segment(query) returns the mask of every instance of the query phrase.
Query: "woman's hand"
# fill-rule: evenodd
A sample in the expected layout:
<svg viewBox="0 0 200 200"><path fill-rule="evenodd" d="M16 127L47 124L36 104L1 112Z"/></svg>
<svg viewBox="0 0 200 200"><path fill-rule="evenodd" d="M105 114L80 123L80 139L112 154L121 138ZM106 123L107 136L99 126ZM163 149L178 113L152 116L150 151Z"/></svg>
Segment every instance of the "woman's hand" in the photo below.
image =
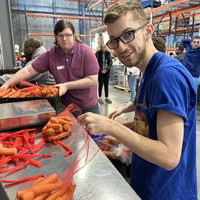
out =
<svg viewBox="0 0 200 200"><path fill-rule="evenodd" d="M67 83L62 83L54 85L59 88L59 96L63 96L68 90L68 86Z"/></svg>

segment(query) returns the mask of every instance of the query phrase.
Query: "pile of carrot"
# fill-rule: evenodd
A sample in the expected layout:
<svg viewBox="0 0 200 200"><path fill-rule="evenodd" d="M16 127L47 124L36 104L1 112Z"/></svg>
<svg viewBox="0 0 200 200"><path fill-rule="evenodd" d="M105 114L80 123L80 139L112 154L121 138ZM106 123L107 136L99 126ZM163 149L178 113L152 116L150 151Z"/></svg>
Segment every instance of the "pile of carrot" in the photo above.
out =
<svg viewBox="0 0 200 200"><path fill-rule="evenodd" d="M72 128L72 119L70 117L66 116L59 116L55 117L52 117L47 123L42 130L43 137L47 140L50 141L58 140L68 136L71 134Z"/></svg>
<svg viewBox="0 0 200 200"><path fill-rule="evenodd" d="M58 175L55 173L53 173L45 177L41 177L32 182L32 184L28 186L29 187L17 191L16 195L17 199L18 200L71 200L73 196L73 194L75 190L76 185L72 182L74 181L59 181L58 179Z"/></svg>
<svg viewBox="0 0 200 200"><path fill-rule="evenodd" d="M54 86L39 86L33 85L35 86L30 86L23 88L12 88L6 89L0 88L0 98L16 98L33 97L48 97L55 96L58 92L58 88Z"/></svg>

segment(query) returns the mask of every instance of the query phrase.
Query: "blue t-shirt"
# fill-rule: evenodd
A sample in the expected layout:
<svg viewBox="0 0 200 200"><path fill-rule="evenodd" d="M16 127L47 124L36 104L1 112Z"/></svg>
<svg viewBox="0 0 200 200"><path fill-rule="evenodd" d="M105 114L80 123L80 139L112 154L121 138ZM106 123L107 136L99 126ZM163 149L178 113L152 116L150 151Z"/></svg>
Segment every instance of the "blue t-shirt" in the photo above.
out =
<svg viewBox="0 0 200 200"><path fill-rule="evenodd" d="M134 154L133 155L132 163L131 184L132 187L143 200L196 200L197 198L196 162L196 124L195 115L196 93L195 85L192 77L188 71L183 67L179 61L161 52L157 52L151 59L143 75L140 87L140 91L137 102L136 110L137 122L140 121L140 125L142 129L141 134L145 135L153 140L157 140L156 123L156 111L160 109L179 115L184 119L184 135L181 158L179 164L172 170L167 170L157 165L151 163ZM146 121L146 127L142 122Z"/></svg>

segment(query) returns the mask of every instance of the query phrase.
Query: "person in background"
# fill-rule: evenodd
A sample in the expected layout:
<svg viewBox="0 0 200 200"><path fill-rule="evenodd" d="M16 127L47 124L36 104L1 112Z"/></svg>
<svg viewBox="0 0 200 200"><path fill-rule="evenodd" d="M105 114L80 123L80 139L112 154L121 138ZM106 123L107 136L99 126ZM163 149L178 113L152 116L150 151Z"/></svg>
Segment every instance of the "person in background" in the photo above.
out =
<svg viewBox="0 0 200 200"><path fill-rule="evenodd" d="M46 52L46 50L41 41L35 38L28 38L24 43L24 53L26 60L26 62L25 66L27 66L31 64L34 60L35 59L40 55L45 52ZM48 70L47 72L42 73L28 79L26 80L29 82L35 82L39 85L54 85L55 83L55 81L52 75L51 75Z"/></svg>
<svg viewBox="0 0 200 200"><path fill-rule="evenodd" d="M59 95L60 93L62 103L67 106L71 103L75 104L81 108L83 112L91 111L89 112L99 113L97 90L98 69L99 71L98 63L95 56L90 48L86 45L82 43L75 40L75 30L73 25L70 21L64 20L59 20L56 24L54 29L55 39L55 46L49 49L44 53L36 58L32 63L22 69L18 72L10 79L3 84L2 88L8 88L20 81L20 80L29 78L48 71L52 74L57 84L56 86L59 87Z"/></svg>
<svg viewBox="0 0 200 200"><path fill-rule="evenodd" d="M24 57L26 58L25 61L25 66L27 66L31 64L38 56L45 52L46 52L46 50L41 41L35 38L29 38L25 40L24 45ZM52 75L47 71L47 72L42 73L34 76L34 77L27 79L25 81L37 83L39 85L51 85L55 84L55 81ZM12 74L5 74L0 77L1 81L1 83L3 83L12 77ZM19 67L16 69L20 69L23 67Z"/></svg>
<svg viewBox="0 0 200 200"><path fill-rule="evenodd" d="M130 101L132 102L134 101L135 93L135 86L138 75L139 77L140 70L136 67L131 67L133 68L127 67L126 66L126 71L128 79L128 82L129 86L131 95L130 96Z"/></svg>
<svg viewBox="0 0 200 200"><path fill-rule="evenodd" d="M95 55L96 55L98 61L99 67L98 81L99 85L98 84L99 99L99 103L102 104L104 103L104 100L102 98L102 89L104 85L105 97L105 102L110 103L112 103L111 99L109 99L109 83L110 73L110 69L112 65L112 58L110 52L106 50L106 46L105 45L101 45L101 49L98 51L97 51Z"/></svg>
<svg viewBox="0 0 200 200"><path fill-rule="evenodd" d="M152 37L153 43L156 49L161 52L165 53L166 51L166 44L165 40L161 37L154 37L156 36Z"/></svg>
<svg viewBox="0 0 200 200"><path fill-rule="evenodd" d="M184 48L182 44L182 42L176 42L175 53L176 54L175 58L178 59L182 64L183 62L184 52Z"/></svg>
<svg viewBox="0 0 200 200"><path fill-rule="evenodd" d="M153 28L153 24L147 24L147 19L144 11L138 1L128 0L120 0L107 9L104 21L105 22L110 39L107 43L108 47L114 50L115 54L123 64L129 67L136 66L143 72L138 97L135 103L130 103L110 113L108 117L89 113L79 116L78 121L92 134L100 134L104 133L114 137L131 149L133 153L132 160L131 185L141 199L146 200L175 200L179 199L190 200L197 200L196 151L196 120L195 116L196 94L195 84L190 73L182 65L179 61L161 52L157 51L153 44L152 38ZM130 129L123 125L112 119L121 114L130 111L135 111L135 115L134 126Z"/></svg>
<svg viewBox="0 0 200 200"><path fill-rule="evenodd" d="M189 71L193 77L196 84L197 91L200 84L200 38L199 36L195 36L192 40L192 41L189 39L183 39L182 42L183 46L186 50L185 54L183 58L183 64Z"/></svg>

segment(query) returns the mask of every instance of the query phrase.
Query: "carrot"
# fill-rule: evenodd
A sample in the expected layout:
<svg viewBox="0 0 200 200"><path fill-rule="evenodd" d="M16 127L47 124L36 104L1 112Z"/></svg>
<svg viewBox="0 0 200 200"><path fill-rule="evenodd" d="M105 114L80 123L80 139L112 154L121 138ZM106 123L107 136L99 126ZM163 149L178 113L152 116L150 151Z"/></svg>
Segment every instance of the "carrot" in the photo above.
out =
<svg viewBox="0 0 200 200"><path fill-rule="evenodd" d="M44 180L40 183L43 184L54 183L58 181L58 175L55 173L51 173L53 174L50 174L44 178Z"/></svg>
<svg viewBox="0 0 200 200"><path fill-rule="evenodd" d="M71 131L71 128L69 124L65 124L64 126L64 130L65 130L68 131L66 130Z"/></svg>
<svg viewBox="0 0 200 200"><path fill-rule="evenodd" d="M41 194L50 192L59 188L63 186L63 182L56 182L58 183L53 183L42 185L44 184L37 184L30 188L26 193L22 194L22 199L25 200L33 200L37 195L41 195Z"/></svg>
<svg viewBox="0 0 200 200"><path fill-rule="evenodd" d="M71 123L72 119L70 117L66 116L57 116L56 118L65 120L66 121L70 121Z"/></svg>
<svg viewBox="0 0 200 200"><path fill-rule="evenodd" d="M43 193L45 194L38 195L38 196L33 199L35 200L46 200L46 199L49 195L49 193Z"/></svg>
<svg viewBox="0 0 200 200"><path fill-rule="evenodd" d="M32 184L27 188L26 193L30 190L35 186L39 187L41 185L45 185L50 183L54 183L58 181L58 175L55 173L53 173L49 175L42 179L40 179L40 182L37 178L36 182L37 180L39 181L34 183L36 184ZM20 192L18 195L18 198L23 199L25 198L25 193Z"/></svg>
<svg viewBox="0 0 200 200"><path fill-rule="evenodd" d="M0 148L0 155L15 155L16 153L16 148Z"/></svg>
<svg viewBox="0 0 200 200"><path fill-rule="evenodd" d="M2 97L9 93L11 90L12 89L6 89L0 93L0 97Z"/></svg>
<svg viewBox="0 0 200 200"><path fill-rule="evenodd" d="M23 193L29 191L27 190L33 186L33 185L37 184L43 180L44 180L44 177L39 177L39 178L32 182L31 185L28 186L28 187L17 191L17 195L16 195L18 199L21 199L21 197Z"/></svg>
<svg viewBox="0 0 200 200"><path fill-rule="evenodd" d="M64 186L65 184L63 186L63 187L49 195L47 199L45 200L54 200L58 197L63 196L66 190L66 186Z"/></svg>
<svg viewBox="0 0 200 200"><path fill-rule="evenodd" d="M62 127L60 128L55 130L55 133L62 133L63 132L63 128Z"/></svg>
<svg viewBox="0 0 200 200"><path fill-rule="evenodd" d="M52 123L59 124L59 119L57 119L53 117L50 119L51 124Z"/></svg>
<svg viewBox="0 0 200 200"><path fill-rule="evenodd" d="M7 97L6 98L11 96L17 92L13 89L9 92L9 93L3 96L3 97Z"/></svg>
<svg viewBox="0 0 200 200"><path fill-rule="evenodd" d="M55 132L53 128L49 128L44 130L43 129L43 133L47 135L48 136L50 136L54 134Z"/></svg>
<svg viewBox="0 0 200 200"><path fill-rule="evenodd" d="M21 92L19 90L17 91L12 95L10 95L10 98L14 98L19 97Z"/></svg>
<svg viewBox="0 0 200 200"><path fill-rule="evenodd" d="M59 129L63 128L62 127L61 124L47 124L47 130L49 128L53 128L54 130Z"/></svg>
<svg viewBox="0 0 200 200"><path fill-rule="evenodd" d="M58 140L68 136L69 134L70 136L70 132L66 131L67 132L64 132L60 134L55 136L51 136L51 140Z"/></svg>
<svg viewBox="0 0 200 200"><path fill-rule="evenodd" d="M64 200L71 200L73 196L76 186L76 184L72 182L71 183L67 190L65 195L63 196Z"/></svg>
<svg viewBox="0 0 200 200"><path fill-rule="evenodd" d="M68 187L66 193L61 197L56 198L56 200L72 200L73 195L75 190L76 185L71 182L70 186Z"/></svg>

